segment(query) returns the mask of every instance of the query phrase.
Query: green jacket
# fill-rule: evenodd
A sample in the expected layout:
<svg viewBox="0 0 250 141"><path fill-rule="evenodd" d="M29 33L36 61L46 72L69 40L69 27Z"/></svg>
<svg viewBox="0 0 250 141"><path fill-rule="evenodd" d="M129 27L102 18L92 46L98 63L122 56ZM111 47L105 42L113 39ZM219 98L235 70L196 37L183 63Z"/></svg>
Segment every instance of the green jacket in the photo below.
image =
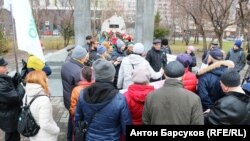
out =
<svg viewBox="0 0 250 141"><path fill-rule="evenodd" d="M163 87L150 93L147 97L146 100L144 107L142 119L144 124L164 124L179 125L177 124L186 125L200 125L204 124L204 117L203 115L201 102L199 97L194 93L183 88L183 86L182 82L176 79L167 79Z"/></svg>

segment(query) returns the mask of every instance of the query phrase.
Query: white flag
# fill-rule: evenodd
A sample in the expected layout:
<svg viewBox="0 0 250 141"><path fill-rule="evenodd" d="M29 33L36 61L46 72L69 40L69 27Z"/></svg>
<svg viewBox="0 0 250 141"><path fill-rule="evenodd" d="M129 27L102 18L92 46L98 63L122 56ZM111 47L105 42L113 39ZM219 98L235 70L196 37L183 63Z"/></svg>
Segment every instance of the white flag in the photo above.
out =
<svg viewBox="0 0 250 141"><path fill-rule="evenodd" d="M12 8L13 16L15 20L16 30L17 44L19 49L27 52L37 57L43 61L44 63L45 61L44 55L42 50L41 45L37 31L36 26L32 13L30 5L29 0L16 0L12 2Z"/></svg>
<svg viewBox="0 0 250 141"><path fill-rule="evenodd" d="M8 9L6 10L10 11L10 6L12 2L12 0L4 0L4 4L3 8Z"/></svg>

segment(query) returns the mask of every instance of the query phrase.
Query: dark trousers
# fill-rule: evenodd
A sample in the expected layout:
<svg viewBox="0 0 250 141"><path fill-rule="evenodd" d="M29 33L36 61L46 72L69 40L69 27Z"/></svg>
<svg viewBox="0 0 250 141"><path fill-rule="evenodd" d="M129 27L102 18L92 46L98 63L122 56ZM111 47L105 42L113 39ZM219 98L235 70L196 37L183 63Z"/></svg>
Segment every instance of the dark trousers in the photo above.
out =
<svg viewBox="0 0 250 141"><path fill-rule="evenodd" d="M73 117L70 116L70 112L69 114L68 125L67 139L67 141L72 141L73 130L73 126L72 121L73 121Z"/></svg>
<svg viewBox="0 0 250 141"><path fill-rule="evenodd" d="M5 136L5 141L20 141L20 133L19 135L18 131L14 131L16 132L9 132L7 133L6 131Z"/></svg>

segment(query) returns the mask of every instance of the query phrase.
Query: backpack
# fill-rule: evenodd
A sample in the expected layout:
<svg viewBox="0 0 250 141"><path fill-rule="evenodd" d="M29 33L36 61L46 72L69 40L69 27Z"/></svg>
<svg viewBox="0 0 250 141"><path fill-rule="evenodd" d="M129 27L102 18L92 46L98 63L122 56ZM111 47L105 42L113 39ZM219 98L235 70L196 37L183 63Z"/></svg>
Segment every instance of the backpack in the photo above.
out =
<svg viewBox="0 0 250 141"><path fill-rule="evenodd" d="M27 96L26 94L25 100L25 104L26 105L22 106L22 110L18 120L17 131L22 135L26 137L30 137L35 136L38 132L40 128L40 127L36 122L34 118L31 113L30 108L30 106L34 100L38 97L42 96L46 96L44 95L37 95L34 97L32 99L27 106Z"/></svg>

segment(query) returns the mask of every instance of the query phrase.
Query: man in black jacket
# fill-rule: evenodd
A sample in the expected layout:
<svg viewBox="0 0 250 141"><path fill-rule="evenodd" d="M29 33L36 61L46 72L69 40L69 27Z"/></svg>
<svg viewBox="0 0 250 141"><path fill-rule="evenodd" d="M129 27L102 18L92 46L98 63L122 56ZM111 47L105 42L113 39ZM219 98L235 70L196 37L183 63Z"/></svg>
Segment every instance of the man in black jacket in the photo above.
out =
<svg viewBox="0 0 250 141"><path fill-rule="evenodd" d="M152 49L148 51L147 56L146 54L146 59L149 63L152 68L153 68L155 72L159 72L163 67L164 69L167 63L167 60L166 55L161 49L161 40L157 39L155 40L154 40ZM154 79L150 79L150 83L151 82L157 81L162 79L161 78L156 80Z"/></svg>
<svg viewBox="0 0 250 141"><path fill-rule="evenodd" d="M16 73L13 78L7 75L7 71L8 71L7 67L8 63L1 56L0 61L0 129L2 129L5 133L5 141L20 141L20 135L17 131L17 127L18 117L21 109L20 108L22 104L22 99L24 95L25 92L23 87L21 84L21 77Z"/></svg>
<svg viewBox="0 0 250 141"><path fill-rule="evenodd" d="M230 70L222 75L221 78L221 82L220 82L222 89L226 94L227 95L217 101L211 109L206 111L205 114L205 124L220 125L233 125L237 124L244 125L250 125L250 112L249 114L250 108L250 97L247 95L245 93L242 89L240 85L240 76L238 72L234 69Z"/></svg>

